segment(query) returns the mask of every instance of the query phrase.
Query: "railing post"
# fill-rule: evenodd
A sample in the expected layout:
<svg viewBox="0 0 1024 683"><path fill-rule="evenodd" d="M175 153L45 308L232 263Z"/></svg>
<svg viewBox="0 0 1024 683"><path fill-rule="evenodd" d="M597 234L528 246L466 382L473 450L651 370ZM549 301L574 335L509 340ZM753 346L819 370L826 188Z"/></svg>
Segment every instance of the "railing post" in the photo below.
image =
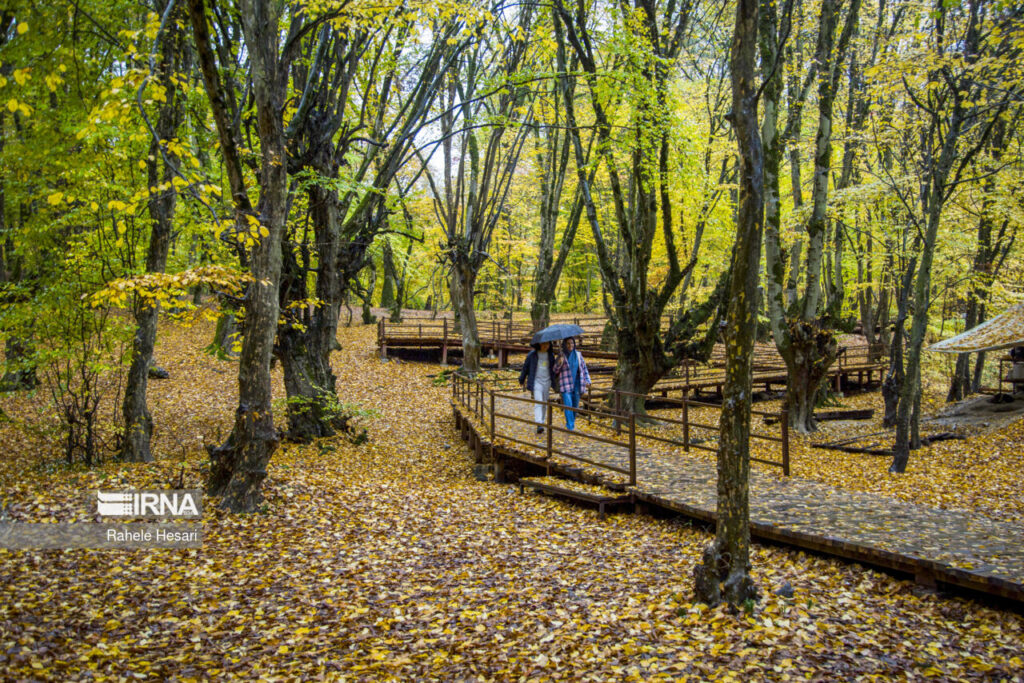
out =
<svg viewBox="0 0 1024 683"><path fill-rule="evenodd" d="M495 400L494 391L493 389L489 391L490 425L491 450L492 460L494 453L495 429Z"/></svg>
<svg viewBox="0 0 1024 683"><path fill-rule="evenodd" d="M683 438L684 448L684 452L689 452L689 433L688 410L688 400L684 393L682 401Z"/></svg>
<svg viewBox="0 0 1024 683"><path fill-rule="evenodd" d="M636 462L636 441L635 418L635 413L630 412L629 442L629 460L630 482L630 486L636 486L637 481Z"/></svg>
<svg viewBox="0 0 1024 683"><path fill-rule="evenodd" d="M782 464L784 476L790 476L789 432L788 417L788 409L783 407L780 417L782 444Z"/></svg>
<svg viewBox="0 0 1024 683"><path fill-rule="evenodd" d="M617 435L621 434L621 409L620 405L621 403L619 390L614 389L615 403L615 421L616 433Z"/></svg>
<svg viewBox="0 0 1024 683"><path fill-rule="evenodd" d="M441 365L447 365L447 343L448 331L447 318L443 318L443 331L442 352Z"/></svg>
<svg viewBox="0 0 1024 683"><path fill-rule="evenodd" d="M546 400L545 409L546 407L546 448L547 456L549 463L552 456L553 446L553 435L552 426L553 422L552 415L553 415L552 404L551 400Z"/></svg>

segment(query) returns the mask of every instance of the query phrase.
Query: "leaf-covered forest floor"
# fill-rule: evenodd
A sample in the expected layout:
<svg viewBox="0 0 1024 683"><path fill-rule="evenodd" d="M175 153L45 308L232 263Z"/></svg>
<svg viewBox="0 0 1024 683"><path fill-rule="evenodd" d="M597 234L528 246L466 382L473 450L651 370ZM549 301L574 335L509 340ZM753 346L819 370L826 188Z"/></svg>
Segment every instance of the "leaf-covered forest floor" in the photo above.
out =
<svg viewBox="0 0 1024 683"><path fill-rule="evenodd" d="M763 596L750 614L692 604L692 570L711 534L684 521L625 514L598 518L598 512L472 478L472 459L453 428L447 388L432 383L440 366L377 360L372 326L341 329L334 364L342 398L378 412L364 419L371 440L358 447L340 437L305 446L284 444L271 461L263 512L245 516L226 515L207 505L202 550L102 551L0 551L0 677L7 679L75 679L141 675L168 678L322 677L373 680L543 680L872 679L1024 679L1024 616L995 604L933 593L880 572L783 548L755 545L752 561ZM162 488L175 485L183 469L185 486L200 486L205 455L201 445L227 436L236 393L235 364L204 355L213 325L182 327L163 324L156 355L172 379L150 382L158 464L105 464L90 471L58 465L59 451L41 435L0 423L0 492L13 519L86 521L85 492L96 488ZM913 455L907 476L886 475L886 458L812 450L801 440L793 449L794 474L930 505L965 507L1013 521L1024 520L1021 504L1023 423L965 441L939 443ZM0 398L0 408L13 417L38 415L43 395ZM877 393L845 400L844 407L881 406Z"/></svg>

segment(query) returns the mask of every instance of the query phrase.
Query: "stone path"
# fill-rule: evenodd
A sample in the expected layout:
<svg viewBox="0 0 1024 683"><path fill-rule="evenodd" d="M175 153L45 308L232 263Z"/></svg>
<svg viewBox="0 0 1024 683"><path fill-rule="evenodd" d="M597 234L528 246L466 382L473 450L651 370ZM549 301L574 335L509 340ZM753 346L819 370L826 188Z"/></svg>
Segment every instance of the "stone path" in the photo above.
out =
<svg viewBox="0 0 1024 683"><path fill-rule="evenodd" d="M935 509L870 494L846 491L818 482L752 470L750 482L750 514L754 535L916 574L921 581L938 580L1024 601L1024 529L965 511ZM638 500L659 505L705 520L714 520L717 476L713 458L698 457L668 445L637 443L637 485L630 489ZM577 434L553 432L553 448L597 463L629 470L628 437L619 435L620 445L601 443L586 437L588 433L612 439L615 432L590 424L581 416L577 416ZM546 434L536 434L534 425L501 417L496 418L497 445L507 452L542 461L546 455ZM624 475L556 455L549 462L563 474L581 468L580 476L619 488L626 482ZM496 400L496 413L532 420L532 405L504 398ZM565 426L561 415L556 411L553 424ZM502 440L505 435L533 445Z"/></svg>

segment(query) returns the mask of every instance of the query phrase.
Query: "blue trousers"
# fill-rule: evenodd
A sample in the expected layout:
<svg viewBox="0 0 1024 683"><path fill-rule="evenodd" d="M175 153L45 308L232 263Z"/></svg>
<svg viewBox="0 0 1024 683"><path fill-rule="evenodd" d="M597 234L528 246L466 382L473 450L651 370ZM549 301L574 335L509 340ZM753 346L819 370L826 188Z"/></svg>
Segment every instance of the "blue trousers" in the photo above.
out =
<svg viewBox="0 0 1024 683"><path fill-rule="evenodd" d="M564 406L567 408L576 408L579 406L580 394L575 392L562 392L561 394ZM565 413L566 426L568 430L574 430L575 422L575 411L567 409L563 412Z"/></svg>

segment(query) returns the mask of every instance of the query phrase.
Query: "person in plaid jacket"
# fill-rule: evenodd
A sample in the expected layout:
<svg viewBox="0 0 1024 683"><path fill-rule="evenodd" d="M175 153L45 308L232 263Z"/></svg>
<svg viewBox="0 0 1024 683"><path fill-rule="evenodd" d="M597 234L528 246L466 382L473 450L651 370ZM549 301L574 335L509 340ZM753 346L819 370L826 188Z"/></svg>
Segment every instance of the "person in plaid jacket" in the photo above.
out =
<svg viewBox="0 0 1024 683"><path fill-rule="evenodd" d="M571 408L578 408L581 394L590 386L591 380L587 366L581 354L575 347L575 339L567 338L563 342L561 355L556 363L555 368L558 378L558 389L566 408L565 413L566 426L568 430L574 430L575 420L575 413Z"/></svg>

